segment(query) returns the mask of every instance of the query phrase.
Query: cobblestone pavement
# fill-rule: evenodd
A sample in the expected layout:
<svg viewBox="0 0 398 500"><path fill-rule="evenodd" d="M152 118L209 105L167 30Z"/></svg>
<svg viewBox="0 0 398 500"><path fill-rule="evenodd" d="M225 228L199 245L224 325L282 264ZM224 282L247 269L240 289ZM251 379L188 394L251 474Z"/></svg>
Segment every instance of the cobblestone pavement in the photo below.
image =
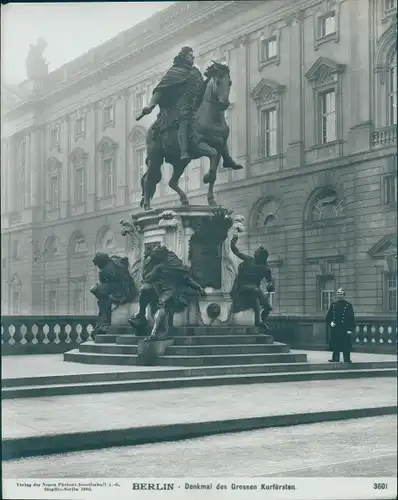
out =
<svg viewBox="0 0 398 500"><path fill-rule="evenodd" d="M269 429L166 443L117 448L86 452L80 452L3 462L3 478L43 478L148 477L249 477L262 476L309 477L351 477L358 476L375 477L396 476L397 458L396 452L397 430L397 416L386 416L382 417Z"/></svg>
<svg viewBox="0 0 398 500"><path fill-rule="evenodd" d="M62 396L6 400L2 402L2 422L3 438L10 438L101 430L117 429L133 427L219 420L324 411L397 405L397 379L392 378L381 378L313 381L193 388L132 392Z"/></svg>
<svg viewBox="0 0 398 500"><path fill-rule="evenodd" d="M131 366L93 365L87 365L79 363L69 362L64 362L62 354L49 354L44 355L6 356L2 357L2 378L16 378L51 375L61 375L95 373L140 371L176 369L176 367L153 367ZM396 361L396 356L384 354L353 353L352 358L354 362L363 362ZM309 363L327 363L330 358L330 353L325 351L313 351L291 350L292 353L305 353Z"/></svg>

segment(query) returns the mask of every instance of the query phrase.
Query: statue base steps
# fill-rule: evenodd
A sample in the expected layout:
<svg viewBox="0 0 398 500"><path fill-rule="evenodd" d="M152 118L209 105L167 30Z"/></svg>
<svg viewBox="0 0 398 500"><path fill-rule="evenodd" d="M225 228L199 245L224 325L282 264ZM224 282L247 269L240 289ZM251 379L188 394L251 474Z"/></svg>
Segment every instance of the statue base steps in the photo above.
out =
<svg viewBox="0 0 398 500"><path fill-rule="evenodd" d="M137 346L137 365L152 366L156 366L159 362L159 358L163 356L168 348L174 343L174 339L167 339L163 340L139 340ZM127 346L128 348L131 346Z"/></svg>
<svg viewBox="0 0 398 500"><path fill-rule="evenodd" d="M228 366L234 371L234 367L242 365L274 365L306 362L306 354L292 354L288 345L274 342L272 335L264 335L257 329L253 327L237 326L232 325L228 327L206 325L198 327L173 327L167 338L153 341L146 341L141 337L129 334L117 334L97 335L94 342L88 342L80 344L78 353L74 352L72 356L65 354L63 359L77 362L101 364L160 366L177 367Z"/></svg>

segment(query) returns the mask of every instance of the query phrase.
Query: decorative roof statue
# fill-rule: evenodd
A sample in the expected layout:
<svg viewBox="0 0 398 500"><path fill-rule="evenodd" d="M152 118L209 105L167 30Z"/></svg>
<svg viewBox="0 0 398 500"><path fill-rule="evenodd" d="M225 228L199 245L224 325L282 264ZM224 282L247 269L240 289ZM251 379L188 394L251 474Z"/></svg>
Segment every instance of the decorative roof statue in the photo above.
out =
<svg viewBox="0 0 398 500"><path fill-rule="evenodd" d="M27 78L34 81L41 80L45 78L48 74L48 63L43 56L43 53L47 46L47 42L43 38L39 38L34 46L31 43L26 61L26 68Z"/></svg>

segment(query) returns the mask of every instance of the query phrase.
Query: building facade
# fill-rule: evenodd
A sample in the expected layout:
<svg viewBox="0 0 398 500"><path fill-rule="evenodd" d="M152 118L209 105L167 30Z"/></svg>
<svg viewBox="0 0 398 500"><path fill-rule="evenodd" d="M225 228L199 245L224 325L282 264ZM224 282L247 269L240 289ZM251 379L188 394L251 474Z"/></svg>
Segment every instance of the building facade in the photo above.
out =
<svg viewBox="0 0 398 500"><path fill-rule="evenodd" d="M247 230L239 245L252 253L260 243L267 247L276 281L275 314L323 316L337 287L344 287L358 314L378 316L396 315L396 237L397 213L396 112L396 0L265 0L247 1L180 2L49 74L38 91L29 89L30 82L22 83L18 93L3 91L8 100L2 128L2 314L71 314L92 313L97 309L88 289L98 278L91 259L97 250L126 255L126 239L120 234L119 220L140 209L140 177L144 171L146 130L155 117L155 113L137 123L135 117L150 98L151 92L183 44L193 46L198 67L203 70L212 59L229 64L232 81L229 115L231 154L246 167L238 172L219 172L215 189L218 203L245 217ZM182 181L192 204L205 203L205 189L202 179L208 159L191 162ZM167 185L171 168L163 165L164 178L153 202L153 207L172 207L179 200Z"/></svg>

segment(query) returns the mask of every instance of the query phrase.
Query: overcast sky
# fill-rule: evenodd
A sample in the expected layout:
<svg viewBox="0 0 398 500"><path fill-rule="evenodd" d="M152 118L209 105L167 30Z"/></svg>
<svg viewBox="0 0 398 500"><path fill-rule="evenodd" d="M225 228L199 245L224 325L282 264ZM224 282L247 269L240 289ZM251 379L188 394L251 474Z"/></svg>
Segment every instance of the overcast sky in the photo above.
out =
<svg viewBox="0 0 398 500"><path fill-rule="evenodd" d="M134 25L149 17L160 10L170 6L173 2L132 2L130 3L85 3L9 4L1 7L1 20L2 42L1 46L2 66L2 77L10 83L15 83L26 79L25 62L30 44L34 44L39 37L43 37L49 44L44 53L49 65L50 71L55 69Z"/></svg>

